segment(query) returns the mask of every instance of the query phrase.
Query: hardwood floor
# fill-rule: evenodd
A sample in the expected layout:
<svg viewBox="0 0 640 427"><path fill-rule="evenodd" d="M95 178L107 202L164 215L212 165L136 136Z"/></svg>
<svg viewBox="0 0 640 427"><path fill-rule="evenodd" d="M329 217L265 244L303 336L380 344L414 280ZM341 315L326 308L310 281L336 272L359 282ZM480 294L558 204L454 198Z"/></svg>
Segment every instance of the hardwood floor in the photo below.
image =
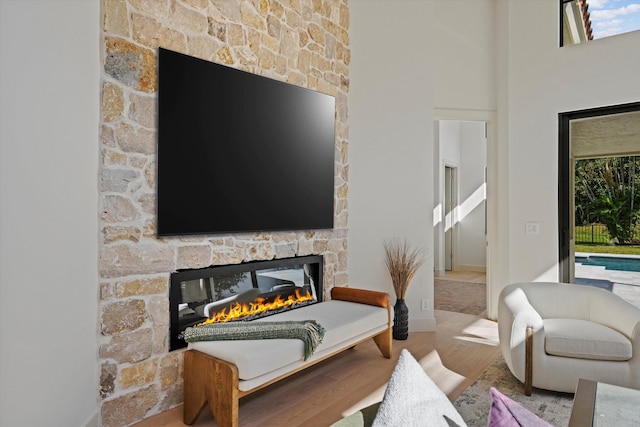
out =
<svg viewBox="0 0 640 427"><path fill-rule="evenodd" d="M472 315L436 310L437 332L411 332L407 341L393 341L393 358L384 359L371 339L328 360L240 400L240 426L328 426L343 417L382 399L385 387L402 348L407 348L421 364L430 376L447 395L453 401L476 379L499 354L497 323ZM182 405L136 424L137 427L165 427L182 426ZM216 426L215 421L207 407L193 426Z"/></svg>

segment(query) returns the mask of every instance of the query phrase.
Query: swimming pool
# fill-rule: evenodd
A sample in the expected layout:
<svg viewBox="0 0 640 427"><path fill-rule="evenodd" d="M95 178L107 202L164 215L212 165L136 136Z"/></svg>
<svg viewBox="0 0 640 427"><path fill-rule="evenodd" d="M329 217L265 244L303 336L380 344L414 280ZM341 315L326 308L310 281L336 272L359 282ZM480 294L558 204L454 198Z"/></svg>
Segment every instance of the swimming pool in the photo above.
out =
<svg viewBox="0 0 640 427"><path fill-rule="evenodd" d="M602 266L607 270L625 271L640 272L640 257L631 257L609 256L589 255L583 256L575 255L575 262L583 265Z"/></svg>

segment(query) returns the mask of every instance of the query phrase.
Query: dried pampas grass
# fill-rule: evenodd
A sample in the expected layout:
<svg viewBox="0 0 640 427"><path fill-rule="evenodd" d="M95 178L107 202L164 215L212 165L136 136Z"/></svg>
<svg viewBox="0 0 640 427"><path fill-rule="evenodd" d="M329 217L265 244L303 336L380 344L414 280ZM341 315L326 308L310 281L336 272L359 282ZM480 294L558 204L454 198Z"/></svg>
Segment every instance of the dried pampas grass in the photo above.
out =
<svg viewBox="0 0 640 427"><path fill-rule="evenodd" d="M423 247L411 247L406 239L401 242L397 240L384 241L383 245L385 252L385 263L390 274L396 298L404 300L406 292L412 279L425 260L425 251Z"/></svg>

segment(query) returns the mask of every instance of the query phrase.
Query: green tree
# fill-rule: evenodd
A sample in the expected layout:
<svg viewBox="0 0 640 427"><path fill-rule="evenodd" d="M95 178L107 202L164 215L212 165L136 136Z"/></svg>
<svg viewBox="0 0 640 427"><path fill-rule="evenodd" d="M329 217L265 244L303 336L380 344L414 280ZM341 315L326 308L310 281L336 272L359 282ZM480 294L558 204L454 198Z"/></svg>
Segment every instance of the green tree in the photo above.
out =
<svg viewBox="0 0 640 427"><path fill-rule="evenodd" d="M633 233L640 217L640 195L636 189L636 182L640 169L638 165L639 157L614 157L610 158L579 160L576 164L576 179L575 183L576 203L576 224L584 224L590 222L598 222L605 225L611 237L618 243L631 243L633 239Z"/></svg>
<svg viewBox="0 0 640 427"><path fill-rule="evenodd" d="M239 292L233 288L239 287L239 283L243 281L248 273L235 273L230 275L212 277L211 280L212 290L215 297L214 301L229 297Z"/></svg>

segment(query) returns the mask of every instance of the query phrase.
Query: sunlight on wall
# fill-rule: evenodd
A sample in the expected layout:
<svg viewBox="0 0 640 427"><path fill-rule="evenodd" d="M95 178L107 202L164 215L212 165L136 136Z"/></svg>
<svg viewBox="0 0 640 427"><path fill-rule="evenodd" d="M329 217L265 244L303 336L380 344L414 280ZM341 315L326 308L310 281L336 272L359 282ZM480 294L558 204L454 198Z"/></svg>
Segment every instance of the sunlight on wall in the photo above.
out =
<svg viewBox="0 0 640 427"><path fill-rule="evenodd" d="M477 207L486 200L486 183L484 183L479 187L466 199L459 205L454 207L445 217L445 232L451 229L456 224L461 222ZM438 222L435 220L441 216L436 217L436 211L440 216L442 212L441 205L438 205L434 210L434 227Z"/></svg>
<svg viewBox="0 0 640 427"><path fill-rule="evenodd" d="M474 209L482 204L486 199L486 184L484 183L479 187L458 207L458 211L456 217L458 222L462 222Z"/></svg>
<svg viewBox="0 0 640 427"><path fill-rule="evenodd" d="M442 214L443 212L442 208L442 204L439 204L434 208L433 213L433 226L436 227L441 221Z"/></svg>
<svg viewBox="0 0 640 427"><path fill-rule="evenodd" d="M457 221L455 221L455 216L457 212L459 206L455 206L449 213L445 215L444 224L444 230L445 232L450 230Z"/></svg>

